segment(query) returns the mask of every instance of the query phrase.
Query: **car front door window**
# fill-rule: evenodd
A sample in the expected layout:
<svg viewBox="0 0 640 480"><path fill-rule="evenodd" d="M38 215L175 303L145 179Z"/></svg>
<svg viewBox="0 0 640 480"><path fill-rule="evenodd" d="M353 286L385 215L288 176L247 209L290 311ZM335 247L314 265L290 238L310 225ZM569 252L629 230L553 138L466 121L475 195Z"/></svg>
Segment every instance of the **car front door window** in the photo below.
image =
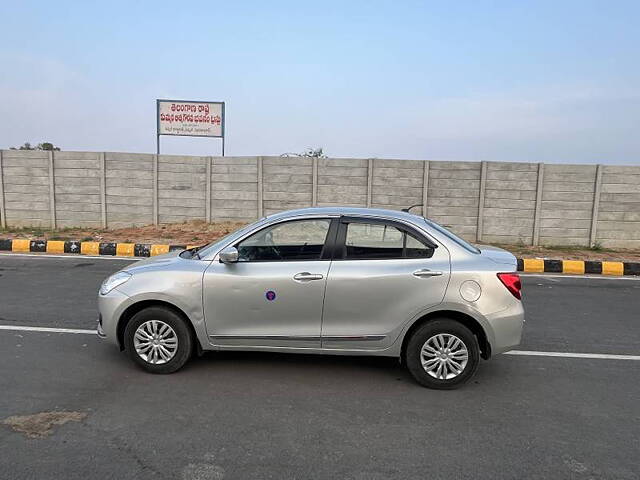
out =
<svg viewBox="0 0 640 480"><path fill-rule="evenodd" d="M244 262L269 261L305 261L320 260L330 224L330 219L315 219L311 220L300 220L277 224L266 228L238 243L239 261Z"/></svg>

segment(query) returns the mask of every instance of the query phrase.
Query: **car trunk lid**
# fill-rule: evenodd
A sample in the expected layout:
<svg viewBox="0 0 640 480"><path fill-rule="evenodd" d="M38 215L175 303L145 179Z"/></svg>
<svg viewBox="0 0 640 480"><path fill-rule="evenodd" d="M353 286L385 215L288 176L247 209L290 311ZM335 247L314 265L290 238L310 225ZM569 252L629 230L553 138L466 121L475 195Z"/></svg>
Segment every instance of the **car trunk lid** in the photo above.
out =
<svg viewBox="0 0 640 480"><path fill-rule="evenodd" d="M482 256L491 260L496 263L501 264L513 266L514 272L517 266L517 259L513 254L506 250L497 247L485 245L477 245L481 252Z"/></svg>

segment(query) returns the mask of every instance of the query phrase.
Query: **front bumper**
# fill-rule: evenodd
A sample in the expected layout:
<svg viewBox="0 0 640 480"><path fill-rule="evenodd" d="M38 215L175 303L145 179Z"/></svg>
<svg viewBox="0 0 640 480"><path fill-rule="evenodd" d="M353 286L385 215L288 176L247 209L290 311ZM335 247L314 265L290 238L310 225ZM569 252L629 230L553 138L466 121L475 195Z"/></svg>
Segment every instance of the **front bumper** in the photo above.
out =
<svg viewBox="0 0 640 480"><path fill-rule="evenodd" d="M97 335L101 338L106 338L106 336L102 327L102 315L100 314L98 315L97 326Z"/></svg>
<svg viewBox="0 0 640 480"><path fill-rule="evenodd" d="M110 343L120 346L117 337L117 324L119 319L127 304L128 296L120 292L117 288L105 295L98 295L98 308L99 312L98 335Z"/></svg>

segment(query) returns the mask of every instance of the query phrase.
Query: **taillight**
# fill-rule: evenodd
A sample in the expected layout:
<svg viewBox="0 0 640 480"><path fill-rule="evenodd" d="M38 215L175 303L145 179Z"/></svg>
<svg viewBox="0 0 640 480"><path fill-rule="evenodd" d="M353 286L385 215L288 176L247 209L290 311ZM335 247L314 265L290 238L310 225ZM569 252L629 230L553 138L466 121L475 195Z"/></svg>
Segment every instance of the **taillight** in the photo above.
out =
<svg viewBox="0 0 640 480"><path fill-rule="evenodd" d="M521 283L520 276L515 273L498 273L497 276L504 285L517 299L521 299Z"/></svg>

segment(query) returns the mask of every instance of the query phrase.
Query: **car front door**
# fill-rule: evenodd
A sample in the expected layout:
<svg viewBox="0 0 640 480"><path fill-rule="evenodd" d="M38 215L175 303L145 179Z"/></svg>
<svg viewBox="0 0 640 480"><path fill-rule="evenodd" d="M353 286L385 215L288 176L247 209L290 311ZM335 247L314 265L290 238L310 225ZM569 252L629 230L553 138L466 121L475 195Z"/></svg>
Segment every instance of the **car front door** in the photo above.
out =
<svg viewBox="0 0 640 480"><path fill-rule="evenodd" d="M423 311L443 300L450 273L450 263L449 252L419 232L399 222L358 217L342 217L337 234L336 254L330 268L326 291L322 327L322 349L376 350L390 347L397 338L406 322Z"/></svg>
<svg viewBox="0 0 640 480"><path fill-rule="evenodd" d="M238 251L239 257L237 262L227 264L214 260L204 274L204 306L207 331L213 344L221 346L311 348L320 348L321 319L325 287L331 259L331 252L326 238L334 238L338 220L329 218L308 218L280 222L262 228L234 244Z"/></svg>

